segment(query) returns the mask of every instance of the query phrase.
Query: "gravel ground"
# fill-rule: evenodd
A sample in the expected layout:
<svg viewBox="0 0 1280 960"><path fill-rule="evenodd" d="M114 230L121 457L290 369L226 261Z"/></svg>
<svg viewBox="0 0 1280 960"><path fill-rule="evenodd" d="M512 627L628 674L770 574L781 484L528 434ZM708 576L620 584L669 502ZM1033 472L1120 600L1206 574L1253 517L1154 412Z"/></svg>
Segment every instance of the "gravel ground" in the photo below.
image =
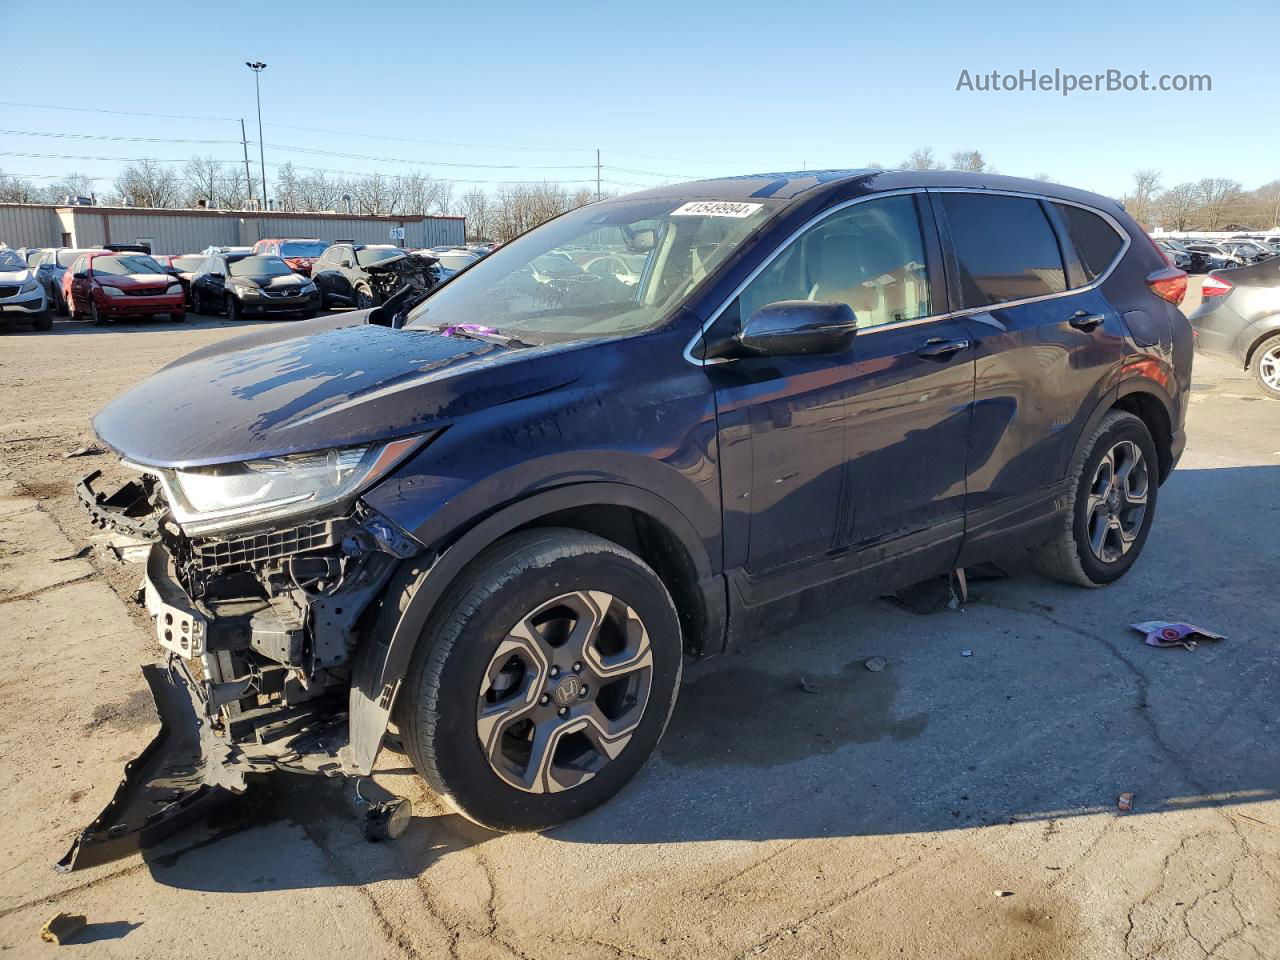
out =
<svg viewBox="0 0 1280 960"><path fill-rule="evenodd" d="M591 816L544 835L493 836L441 808L396 754L384 751L378 780L416 805L409 834L390 846L365 844L336 783L278 775L216 818L148 854L63 878L50 869L74 833L104 806L126 762L153 734L153 714L137 666L157 658L148 624L129 600L139 570L110 560L87 525L69 485L109 456L63 457L92 442L88 418L116 393L172 358L235 333L226 323L138 324L102 330L59 320L52 334L15 333L0 338L0 795L0 948L12 956L49 955L37 932L55 911L86 914L91 926L59 955L103 957L385 957L652 958L681 957L1268 958L1280 956L1280 770L1276 708L1280 497L1280 404L1261 398L1242 372L1198 358L1184 461L1162 490L1156 523L1142 560L1124 581L1102 592L1073 589L1016 569L1010 579L976 585L981 598L964 610L917 617L882 602L852 605L687 670L685 688L660 753L616 800ZM1191 619L1230 638L1192 651L1148 649L1126 624L1152 618ZM1117 810L1118 795L1135 793L1133 812ZM864 669L867 657L885 658L881 672Z"/></svg>

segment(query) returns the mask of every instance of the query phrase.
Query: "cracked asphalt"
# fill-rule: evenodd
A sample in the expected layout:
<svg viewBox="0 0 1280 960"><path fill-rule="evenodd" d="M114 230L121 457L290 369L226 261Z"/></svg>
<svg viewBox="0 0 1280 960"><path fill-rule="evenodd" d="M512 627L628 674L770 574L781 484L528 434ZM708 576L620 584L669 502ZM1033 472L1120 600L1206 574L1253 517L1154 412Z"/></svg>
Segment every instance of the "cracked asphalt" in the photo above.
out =
<svg viewBox="0 0 1280 960"><path fill-rule="evenodd" d="M494 835L470 825L431 798L401 756L384 750L378 781L415 801L411 830L393 845L368 845L336 782L278 775L201 825L147 854L65 877L50 868L111 795L123 765L153 734L153 713L137 666L158 656L148 625L130 599L139 569L115 562L73 502L70 484L93 468L112 469L108 456L63 457L92 441L88 418L117 392L177 355L237 332L222 322L97 329L59 321L52 334L11 333L0 339L0 903L0 950L9 956L169 957L660 958L1280 958L1280 724L1277 719L1280 552L1280 404L1261 398L1243 372L1197 357L1186 456L1163 489L1146 553L1122 583L1097 592L1056 585L1013 563L1010 578L974 584L978 599L964 609L917 617L883 601L832 606L815 621L787 626L734 654L692 665L661 752L615 801L588 817L544 835ZM1185 618L1229 637L1193 650L1147 648L1129 622ZM56 948L39 942L39 927L56 911L85 914L90 924L73 945ZM1132 791L1133 812L1119 811L1117 796ZM887 661L879 673L864 668L871 656Z"/></svg>

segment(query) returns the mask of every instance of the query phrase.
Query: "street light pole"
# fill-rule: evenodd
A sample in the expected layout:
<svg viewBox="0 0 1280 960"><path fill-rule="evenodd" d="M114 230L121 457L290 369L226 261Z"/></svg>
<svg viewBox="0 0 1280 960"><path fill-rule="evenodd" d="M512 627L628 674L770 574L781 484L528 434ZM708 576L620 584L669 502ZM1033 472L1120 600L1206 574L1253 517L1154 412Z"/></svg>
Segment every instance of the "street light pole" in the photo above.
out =
<svg viewBox="0 0 1280 960"><path fill-rule="evenodd" d="M266 213L267 205L267 188L266 181L262 123L259 76L261 72L267 67L266 63L259 61L246 62L246 64L255 74L255 91L257 103L259 134L260 162L260 169L262 196L262 211Z"/></svg>

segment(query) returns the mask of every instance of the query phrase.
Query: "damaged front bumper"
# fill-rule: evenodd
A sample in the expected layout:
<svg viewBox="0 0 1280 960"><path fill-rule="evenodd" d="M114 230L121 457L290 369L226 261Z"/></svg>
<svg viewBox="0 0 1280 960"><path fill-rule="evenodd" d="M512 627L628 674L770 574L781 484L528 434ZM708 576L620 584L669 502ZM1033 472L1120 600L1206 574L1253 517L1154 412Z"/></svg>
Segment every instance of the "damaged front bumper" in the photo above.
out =
<svg viewBox="0 0 1280 960"><path fill-rule="evenodd" d="M77 494L96 525L150 542L138 598L154 621L157 640L168 661L142 668L160 717L161 730L139 757L129 764L114 797L57 866L62 872L95 865L145 848L202 815L213 802L245 791L246 775L280 770L331 776L367 776L372 762L357 762L349 746L351 675L357 647L378 605L377 600L400 560L421 553L420 545L358 501L341 515L219 536L187 537L168 514L161 486L145 475L107 496L95 488L101 476L95 472L78 485ZM405 822L405 802L385 795L365 810L370 836L387 835L387 824ZM378 795L369 784L361 799Z"/></svg>

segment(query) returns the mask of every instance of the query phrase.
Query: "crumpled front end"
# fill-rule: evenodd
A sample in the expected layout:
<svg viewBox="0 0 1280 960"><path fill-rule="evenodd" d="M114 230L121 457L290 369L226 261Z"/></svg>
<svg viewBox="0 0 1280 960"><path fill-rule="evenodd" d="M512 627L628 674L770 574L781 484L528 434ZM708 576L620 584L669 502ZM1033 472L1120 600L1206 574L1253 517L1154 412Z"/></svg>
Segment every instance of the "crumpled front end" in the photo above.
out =
<svg viewBox="0 0 1280 960"><path fill-rule="evenodd" d="M189 537L171 514L162 481L147 473L108 495L94 488L102 476L94 472L77 486L77 495L97 525L149 544L139 599L153 619L159 646L168 653L167 662L143 668L161 718L161 731L140 757L130 763L112 802L80 836L57 867L66 871L106 862L153 843L200 814L210 801L245 790L245 774L277 770L332 775L368 774L348 750L348 718L352 668L359 640L376 614L377 600L401 559L420 553L423 547L360 501L335 507L329 516L294 518L271 525Z"/></svg>

